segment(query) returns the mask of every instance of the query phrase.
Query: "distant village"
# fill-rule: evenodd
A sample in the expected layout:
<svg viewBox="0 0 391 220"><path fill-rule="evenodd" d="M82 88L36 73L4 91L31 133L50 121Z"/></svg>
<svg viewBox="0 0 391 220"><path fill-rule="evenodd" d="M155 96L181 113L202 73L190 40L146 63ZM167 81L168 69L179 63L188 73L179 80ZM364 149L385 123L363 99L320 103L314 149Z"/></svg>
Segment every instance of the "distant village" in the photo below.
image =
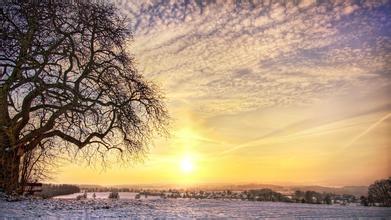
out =
<svg viewBox="0 0 391 220"><path fill-rule="evenodd" d="M258 189L238 191L226 190L199 190L177 189L160 190L152 189L140 189L118 188L107 187L91 188L85 188L77 189L67 186L66 189L73 189L72 193L82 193L77 196L76 199L87 199L87 193L89 193L89 199L95 199L95 193L104 192L111 192L108 196L109 199L119 199L120 195L119 192L130 192L135 194L134 199L154 198L173 199L206 199L229 200L265 201L276 202L291 202L298 203L321 204L337 204L346 205L352 203L359 203L362 201L355 196L346 194L340 195L329 193L321 193L313 191L302 191L298 190L291 193L285 194L268 189ZM65 192L57 192L60 194L65 194ZM57 193L52 192L51 196Z"/></svg>
<svg viewBox="0 0 391 220"><path fill-rule="evenodd" d="M337 195L329 193L320 193L313 191L296 191L291 194L287 195L274 191L270 189L255 189L257 190L233 191L229 190L217 191L204 191L200 190L198 191L176 190L158 191L146 190L138 192L136 198L152 196L158 196L162 198L172 198L176 199L178 198L201 199L233 199L253 201L287 202L305 203L316 204L338 204L345 205L351 203L358 203L361 201L352 195Z"/></svg>
<svg viewBox="0 0 391 220"><path fill-rule="evenodd" d="M105 192L110 192L106 198L111 199L120 199L120 192L134 193L130 196L135 199L155 198L172 199L205 199L228 200L262 201L279 202L318 204L335 204L346 205L351 204L367 206L391 206L391 197L389 193L391 186L391 178L378 180L367 188L367 193L355 195L347 193L338 193L330 192L331 187L326 189L330 190L321 192L313 190L288 190L285 188L277 188L284 189L280 191L267 188L239 189L232 186L230 190L222 189L201 188L187 189L167 189L147 188L136 187L132 188L128 187L113 187L91 186L62 185L48 184L43 185L41 191L35 194L35 196L46 198L51 198L62 195L77 194L76 199L96 199L96 193ZM306 187L313 189L315 187Z"/></svg>

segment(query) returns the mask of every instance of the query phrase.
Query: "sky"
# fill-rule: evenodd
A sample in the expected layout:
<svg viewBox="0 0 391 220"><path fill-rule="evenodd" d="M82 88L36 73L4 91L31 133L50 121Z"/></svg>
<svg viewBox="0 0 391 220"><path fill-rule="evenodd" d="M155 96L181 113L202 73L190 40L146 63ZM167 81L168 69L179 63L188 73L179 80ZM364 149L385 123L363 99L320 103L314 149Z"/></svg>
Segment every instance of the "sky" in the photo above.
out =
<svg viewBox="0 0 391 220"><path fill-rule="evenodd" d="M130 53L134 54L138 70L149 80L157 84L165 95L171 121L169 137L155 137L143 161L127 165L114 163L104 170L98 166L89 167L78 163L65 163L55 175L54 182L67 183L111 185L128 184L169 184L186 185L220 183L240 184L245 183L260 183L290 185L323 185L327 186L368 185L375 180L391 176L391 8L390 1L229 1L216 0L202 1L134 1L115 1L121 11L131 19L130 26L134 34L134 41L128 45Z"/></svg>

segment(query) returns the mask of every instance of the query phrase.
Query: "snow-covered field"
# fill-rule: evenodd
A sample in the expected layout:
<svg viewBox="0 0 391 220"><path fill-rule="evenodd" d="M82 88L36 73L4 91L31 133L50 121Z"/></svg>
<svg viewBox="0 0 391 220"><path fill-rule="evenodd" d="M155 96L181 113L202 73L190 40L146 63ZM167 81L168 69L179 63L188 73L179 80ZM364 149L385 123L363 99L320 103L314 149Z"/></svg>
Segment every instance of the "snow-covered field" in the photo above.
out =
<svg viewBox="0 0 391 220"><path fill-rule="evenodd" d="M119 192L119 195L120 199L135 199L135 196L139 193L131 192ZM76 199L77 196L85 194L83 193L75 193L73 194L72 194L60 196L55 197L55 199ZM95 199L107 199L110 193L111 192L96 192L95 195L96 196ZM149 196L146 198L143 196L142 195L141 199L156 199L161 197L155 196ZM92 199L94 193L90 192L87 193L87 198L90 199Z"/></svg>
<svg viewBox="0 0 391 220"><path fill-rule="evenodd" d="M111 219L165 219L222 218L232 218L251 219L256 218L299 219L319 218L338 219L391 219L391 208L368 207L356 206L324 205L296 204L290 203L268 202L256 202L232 200L216 200L170 199L153 198L138 200L129 198L129 199L112 200L106 199L89 199L85 200L63 199L31 200L27 200L12 202L0 201L0 219Z"/></svg>

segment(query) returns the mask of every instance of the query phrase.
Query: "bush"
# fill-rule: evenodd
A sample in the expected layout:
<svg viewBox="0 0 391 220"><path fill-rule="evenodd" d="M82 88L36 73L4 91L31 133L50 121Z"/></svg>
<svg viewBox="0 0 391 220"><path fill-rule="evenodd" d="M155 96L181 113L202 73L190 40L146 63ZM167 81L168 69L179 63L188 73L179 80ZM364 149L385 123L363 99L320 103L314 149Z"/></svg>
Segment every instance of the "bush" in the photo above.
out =
<svg viewBox="0 0 391 220"><path fill-rule="evenodd" d="M81 195L79 195L75 198L78 200L87 199L87 193L85 192Z"/></svg>
<svg viewBox="0 0 391 220"><path fill-rule="evenodd" d="M112 192L110 193L108 198L111 199L119 199L119 193L117 192Z"/></svg>

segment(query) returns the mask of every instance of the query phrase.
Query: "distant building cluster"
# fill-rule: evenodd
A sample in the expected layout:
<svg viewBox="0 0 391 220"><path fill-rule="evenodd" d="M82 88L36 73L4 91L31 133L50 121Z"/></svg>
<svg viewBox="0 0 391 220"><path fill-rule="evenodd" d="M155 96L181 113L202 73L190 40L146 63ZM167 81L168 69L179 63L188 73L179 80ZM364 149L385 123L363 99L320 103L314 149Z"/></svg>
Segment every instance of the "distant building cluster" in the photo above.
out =
<svg viewBox="0 0 391 220"><path fill-rule="evenodd" d="M351 203L358 203L361 201L353 195L340 195L329 193L321 193L313 191L296 191L292 194L285 195L281 193L274 191L270 189L262 189L239 191L224 190L220 191L212 191L194 190L194 191L170 189L171 190L138 190L137 189L138 193L135 198L138 199L144 197L153 196L157 196L163 198L171 198L175 199L179 198L198 199L232 199L254 201L288 202L300 203L321 204L338 204L345 205Z"/></svg>

